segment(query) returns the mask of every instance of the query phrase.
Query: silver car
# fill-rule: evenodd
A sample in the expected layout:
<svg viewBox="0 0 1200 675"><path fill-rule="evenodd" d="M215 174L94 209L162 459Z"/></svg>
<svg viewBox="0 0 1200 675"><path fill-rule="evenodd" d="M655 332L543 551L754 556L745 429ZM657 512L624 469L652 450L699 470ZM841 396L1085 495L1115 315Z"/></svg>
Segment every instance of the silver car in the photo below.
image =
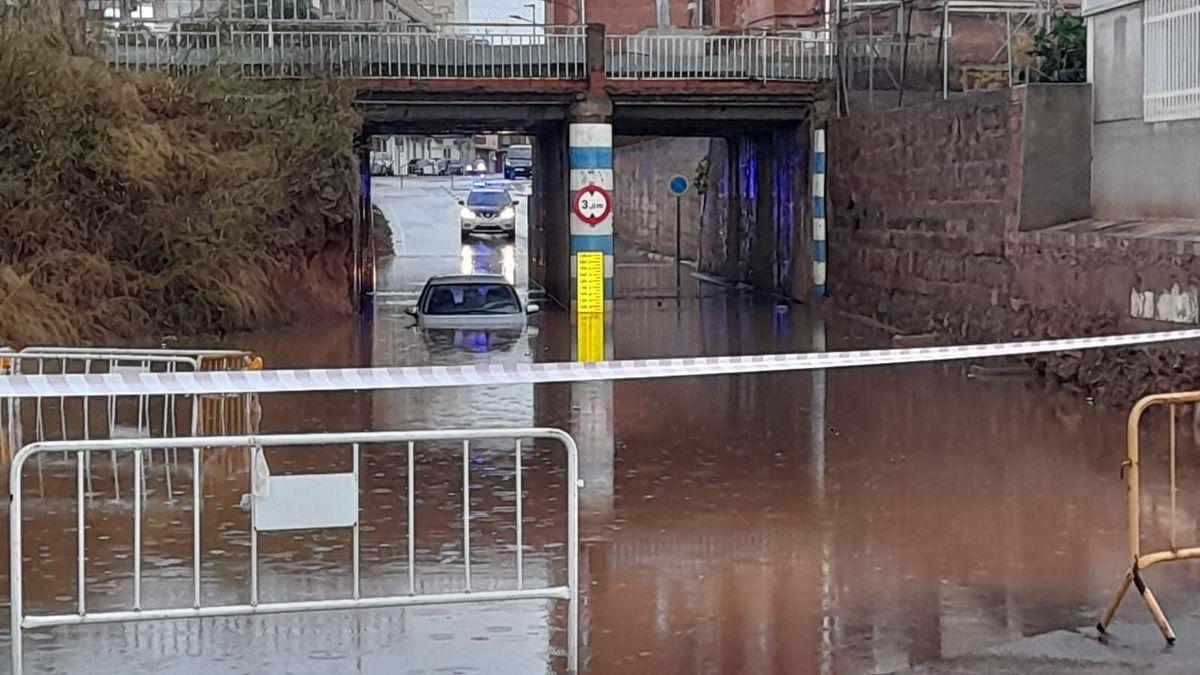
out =
<svg viewBox="0 0 1200 675"><path fill-rule="evenodd" d="M540 311L535 303L524 307L515 289L504 277L496 275L445 275L430 278L421 293L416 305L407 309L407 313L417 319L417 327L431 329L491 330L508 330L525 328L527 315Z"/></svg>
<svg viewBox="0 0 1200 675"><path fill-rule="evenodd" d="M464 243L473 238L482 237L502 237L510 242L515 240L516 209L520 202L515 201L503 187L473 187L465 201L458 201L461 207L460 212L461 238Z"/></svg>

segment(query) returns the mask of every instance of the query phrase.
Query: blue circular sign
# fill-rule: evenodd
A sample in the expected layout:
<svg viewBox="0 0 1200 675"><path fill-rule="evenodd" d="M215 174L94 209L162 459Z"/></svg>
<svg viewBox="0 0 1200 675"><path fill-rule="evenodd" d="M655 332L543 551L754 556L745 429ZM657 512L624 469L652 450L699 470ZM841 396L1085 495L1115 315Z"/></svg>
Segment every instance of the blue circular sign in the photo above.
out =
<svg viewBox="0 0 1200 675"><path fill-rule="evenodd" d="M681 196L687 192L689 188L689 182L686 177L679 175L675 175L669 182L669 189L672 194L676 196Z"/></svg>

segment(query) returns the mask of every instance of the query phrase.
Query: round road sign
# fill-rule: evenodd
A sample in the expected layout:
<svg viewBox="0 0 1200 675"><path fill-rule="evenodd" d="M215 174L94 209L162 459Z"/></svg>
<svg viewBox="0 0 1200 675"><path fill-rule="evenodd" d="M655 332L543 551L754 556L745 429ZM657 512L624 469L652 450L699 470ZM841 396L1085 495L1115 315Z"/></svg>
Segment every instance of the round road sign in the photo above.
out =
<svg viewBox="0 0 1200 675"><path fill-rule="evenodd" d="M612 200L610 194L601 187L594 185L589 185L576 192L573 202L573 211L577 217L585 223L594 226L600 223L612 213Z"/></svg>
<svg viewBox="0 0 1200 675"><path fill-rule="evenodd" d="M676 175L670 179L668 186L671 193L676 196L681 196L687 192L690 186L687 178L682 175Z"/></svg>

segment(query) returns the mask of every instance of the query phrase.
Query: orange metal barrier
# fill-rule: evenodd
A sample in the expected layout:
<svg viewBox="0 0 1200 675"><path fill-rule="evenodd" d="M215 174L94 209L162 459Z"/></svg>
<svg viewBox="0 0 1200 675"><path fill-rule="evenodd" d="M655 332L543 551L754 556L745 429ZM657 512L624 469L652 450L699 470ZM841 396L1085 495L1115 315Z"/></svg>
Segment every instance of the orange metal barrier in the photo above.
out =
<svg viewBox="0 0 1200 675"><path fill-rule="evenodd" d="M1177 470L1176 435L1177 407L1183 404L1200 403L1200 391L1150 395L1144 397L1133 406L1127 422L1127 458L1121 466L1127 483L1128 539L1131 564L1097 627L1101 633L1105 632L1130 585L1134 585L1146 604L1149 611L1168 643L1175 643L1176 636L1155 597L1143 579L1142 572L1152 565L1163 562L1200 558L1200 547L1179 548L1177 542ZM1169 549L1145 554L1141 553L1141 514L1139 472L1140 457L1139 432L1141 419L1147 410L1158 405L1169 405L1170 415L1169 440L1169 474L1170 492Z"/></svg>
<svg viewBox="0 0 1200 675"><path fill-rule="evenodd" d="M201 396L199 403L199 423L198 432L200 436L254 434L259 432L261 416L261 408L257 395L245 394L218 394ZM197 371L263 370L263 362L261 358L248 353L214 356L199 356Z"/></svg>

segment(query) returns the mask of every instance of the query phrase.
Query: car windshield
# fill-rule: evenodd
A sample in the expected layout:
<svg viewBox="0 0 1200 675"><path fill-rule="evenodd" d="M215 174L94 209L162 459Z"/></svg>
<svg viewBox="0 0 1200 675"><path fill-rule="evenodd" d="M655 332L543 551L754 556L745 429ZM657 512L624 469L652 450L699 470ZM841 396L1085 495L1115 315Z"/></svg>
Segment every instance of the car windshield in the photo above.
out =
<svg viewBox="0 0 1200 675"><path fill-rule="evenodd" d="M515 159L528 160L532 158L532 146L512 146L508 152L508 157L511 159Z"/></svg>
<svg viewBox="0 0 1200 675"><path fill-rule="evenodd" d="M484 206L495 207L505 206L509 205L511 201L509 196L506 192L498 191L493 192L472 192L468 199L468 205L476 207Z"/></svg>
<svg viewBox="0 0 1200 675"><path fill-rule="evenodd" d="M511 314L520 312L519 300L512 286L501 283L451 283L432 286L423 313L430 315L470 315Z"/></svg>

